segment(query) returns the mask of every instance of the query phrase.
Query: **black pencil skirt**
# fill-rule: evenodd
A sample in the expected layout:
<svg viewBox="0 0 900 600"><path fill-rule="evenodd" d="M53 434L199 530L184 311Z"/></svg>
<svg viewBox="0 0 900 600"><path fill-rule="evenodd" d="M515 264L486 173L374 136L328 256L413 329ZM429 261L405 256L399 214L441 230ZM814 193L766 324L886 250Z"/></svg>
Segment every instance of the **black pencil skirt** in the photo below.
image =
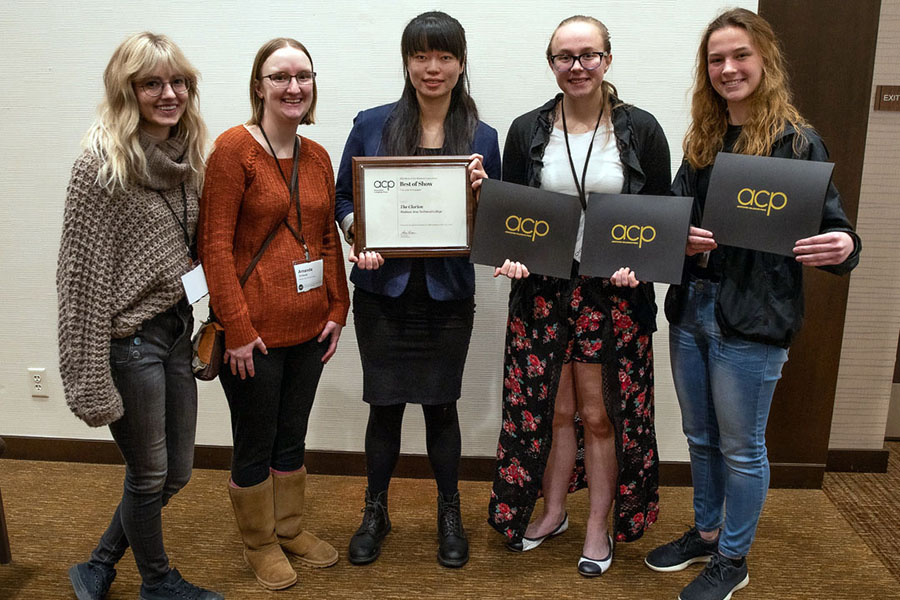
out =
<svg viewBox="0 0 900 600"><path fill-rule="evenodd" d="M463 372L473 326L474 314L474 298L445 301L434 300L428 294L422 260L417 260L410 276L409 284L401 296L394 298L356 288L353 297L355 330L362 364L364 380L363 400L371 405L384 406L406 403L431 405L448 403L460 398Z"/></svg>

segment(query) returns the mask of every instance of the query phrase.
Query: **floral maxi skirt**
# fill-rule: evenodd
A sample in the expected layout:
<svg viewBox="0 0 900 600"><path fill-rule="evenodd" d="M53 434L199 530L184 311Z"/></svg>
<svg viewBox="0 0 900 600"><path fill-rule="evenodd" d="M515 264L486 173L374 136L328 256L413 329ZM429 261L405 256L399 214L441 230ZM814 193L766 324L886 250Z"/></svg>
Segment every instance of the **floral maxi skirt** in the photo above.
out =
<svg viewBox="0 0 900 600"><path fill-rule="evenodd" d="M658 457L654 427L652 332L653 323L641 324L636 316L635 303L642 297L632 288L616 288L607 279L575 277L571 280L534 276L513 283L505 345L502 423L497 452L497 464L489 508L489 524L512 540L522 538L541 490L543 475L551 447L555 398L563 364L571 360L604 364L603 400L615 432L615 445L619 471L614 509L613 534L617 541L636 541L658 516ZM576 414L577 458L568 491L573 492L586 487L583 428Z"/></svg>

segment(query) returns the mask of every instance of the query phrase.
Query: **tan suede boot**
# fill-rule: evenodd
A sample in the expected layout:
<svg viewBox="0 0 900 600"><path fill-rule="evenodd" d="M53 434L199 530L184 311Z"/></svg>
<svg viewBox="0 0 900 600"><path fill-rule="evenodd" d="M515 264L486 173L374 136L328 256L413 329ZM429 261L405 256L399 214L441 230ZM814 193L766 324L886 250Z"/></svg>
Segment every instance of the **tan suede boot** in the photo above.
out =
<svg viewBox="0 0 900 600"><path fill-rule="evenodd" d="M237 523L244 545L244 558L253 571L259 583L267 589L277 590L289 587L297 582L297 575L281 548L276 537L275 528L273 481L271 476L263 482L254 486L243 488L236 488L229 484L229 492Z"/></svg>
<svg viewBox="0 0 900 600"><path fill-rule="evenodd" d="M275 530L282 549L306 565L319 568L333 566L338 560L338 553L334 547L302 528L302 520L305 501L305 491L307 471L304 466L298 471L285 475L273 474L275 506Z"/></svg>

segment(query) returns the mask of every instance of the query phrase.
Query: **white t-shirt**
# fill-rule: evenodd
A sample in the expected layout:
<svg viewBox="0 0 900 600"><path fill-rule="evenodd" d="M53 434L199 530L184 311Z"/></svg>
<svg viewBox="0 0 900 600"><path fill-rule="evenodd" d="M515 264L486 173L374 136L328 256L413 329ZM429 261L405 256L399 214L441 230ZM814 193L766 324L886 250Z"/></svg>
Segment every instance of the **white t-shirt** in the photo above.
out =
<svg viewBox="0 0 900 600"><path fill-rule="evenodd" d="M609 123L602 123L597 130L585 180L585 194L596 193L621 193L624 181L624 173L616 143L616 138ZM570 165L563 131L554 127L544 152L541 189L572 195L577 198L578 194ZM591 142L592 131L580 134L569 134L569 143L576 172L580 181L588 148ZM584 226L584 214L582 211L577 237L574 259L580 261L581 256Z"/></svg>

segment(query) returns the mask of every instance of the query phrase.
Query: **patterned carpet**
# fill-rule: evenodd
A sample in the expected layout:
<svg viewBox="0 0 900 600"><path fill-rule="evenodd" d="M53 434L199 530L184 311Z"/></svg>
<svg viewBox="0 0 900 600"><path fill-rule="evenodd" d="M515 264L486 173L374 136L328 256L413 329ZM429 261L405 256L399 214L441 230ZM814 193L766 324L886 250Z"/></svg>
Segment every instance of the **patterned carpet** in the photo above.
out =
<svg viewBox="0 0 900 600"><path fill-rule="evenodd" d="M900 580L900 442L887 442L886 447L890 449L888 472L883 474L859 473L826 473L823 488L826 495L837 508L867 545L881 560L894 577ZM900 598L900 589L893 597Z"/></svg>
<svg viewBox="0 0 900 600"><path fill-rule="evenodd" d="M585 491L570 498L571 530L524 555L505 551L502 538L485 523L489 483L467 481L461 485L465 521L471 541L471 562L461 570L448 570L437 565L433 482L405 479L392 483L390 503L394 529L387 539L381 559L369 566L355 567L346 562L346 544L359 522L364 480L352 477L314 476L309 480L309 527L338 547L343 557L336 566L322 571L299 567L300 581L292 589L276 593L261 589L243 562L222 471L200 470L164 514L166 544L172 562L188 579L224 593L229 599L284 598L541 598L674 599L700 568L672 574L656 574L641 563L645 552L681 533L690 520L690 489L664 488L661 494L662 518L640 542L618 546L612 570L594 581L580 577L575 569L583 538L587 498ZM827 490L774 490L769 496L750 561L751 584L734 599L851 599L900 598L896 541L900 536L897 505L898 456L892 456L891 488L885 488L881 475L829 475ZM0 566L0 599L74 599L65 573L69 565L86 559L114 507L121 490L122 466L2 460L0 464L0 482L9 525L14 563ZM140 582L129 552L122 562L108 599L134 599ZM871 549L892 547L894 559L887 570Z"/></svg>

